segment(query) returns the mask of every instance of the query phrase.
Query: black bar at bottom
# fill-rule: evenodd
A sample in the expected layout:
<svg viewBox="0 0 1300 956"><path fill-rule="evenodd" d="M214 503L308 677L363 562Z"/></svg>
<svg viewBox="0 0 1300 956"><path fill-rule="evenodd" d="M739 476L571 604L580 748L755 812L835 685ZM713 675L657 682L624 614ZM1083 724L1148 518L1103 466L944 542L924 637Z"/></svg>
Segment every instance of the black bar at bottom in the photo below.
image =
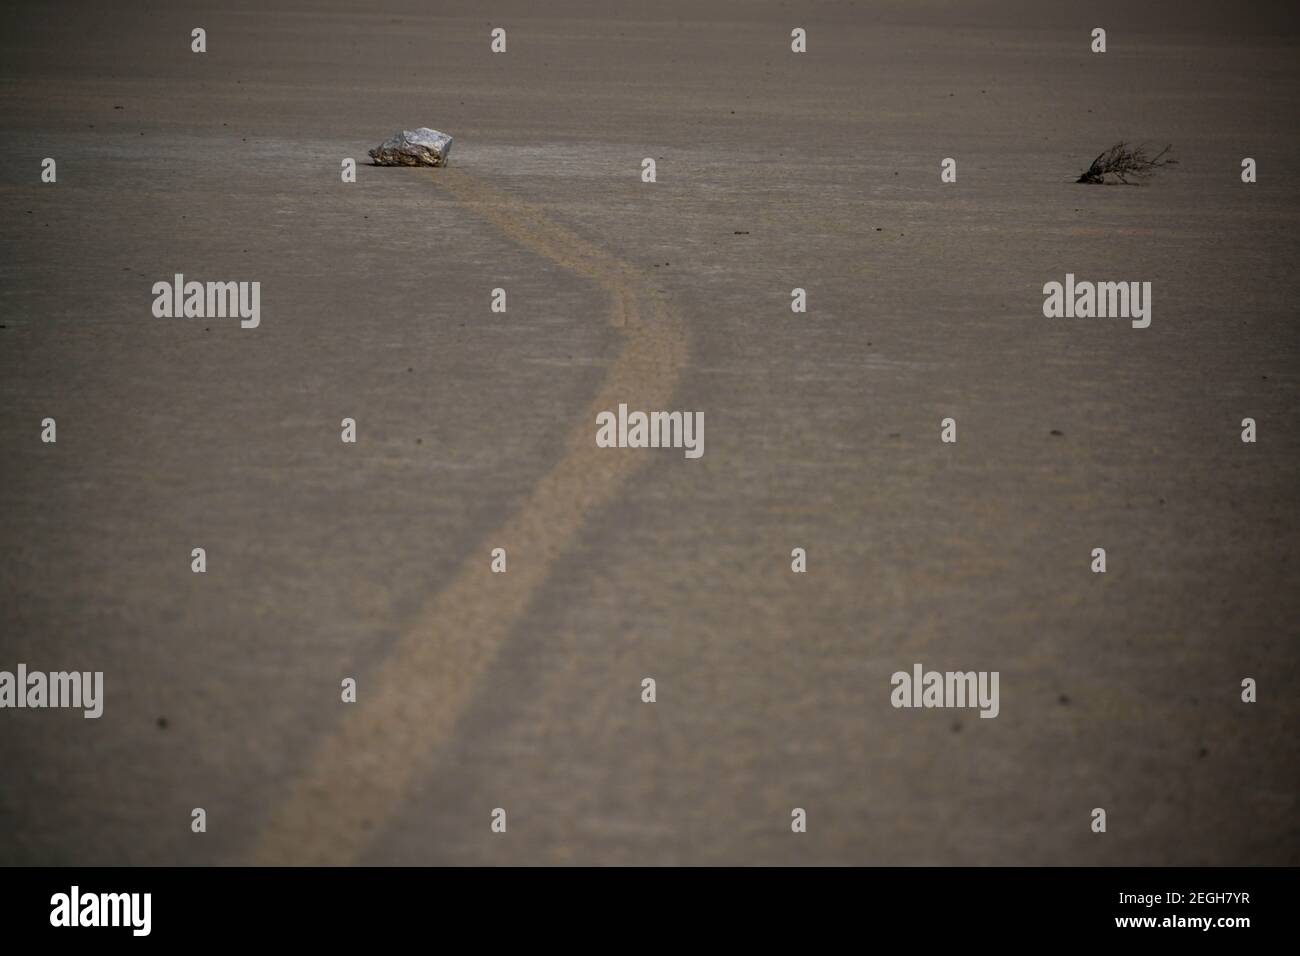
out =
<svg viewBox="0 0 1300 956"><path fill-rule="evenodd" d="M152 940L203 943L279 941L336 946L350 941L468 945L480 942L530 941L689 944L716 937L733 945L749 937L762 944L827 942L844 932L881 941L900 931L921 943L1098 939L1185 943L1197 938L1221 944L1288 937L1294 868L933 869L612 869L481 869L13 868L0 870L0 905L6 942L31 938L87 944Z"/></svg>

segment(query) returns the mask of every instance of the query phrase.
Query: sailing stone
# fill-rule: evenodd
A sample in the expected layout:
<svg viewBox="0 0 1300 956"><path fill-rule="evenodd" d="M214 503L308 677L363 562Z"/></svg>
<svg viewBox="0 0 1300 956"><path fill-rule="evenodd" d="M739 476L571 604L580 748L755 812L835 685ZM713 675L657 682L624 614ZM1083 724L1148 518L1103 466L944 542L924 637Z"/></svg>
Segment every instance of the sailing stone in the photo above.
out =
<svg viewBox="0 0 1300 956"><path fill-rule="evenodd" d="M446 166L453 139L451 136L430 128L420 128L415 130L405 130L395 134L375 148L368 151L376 166Z"/></svg>

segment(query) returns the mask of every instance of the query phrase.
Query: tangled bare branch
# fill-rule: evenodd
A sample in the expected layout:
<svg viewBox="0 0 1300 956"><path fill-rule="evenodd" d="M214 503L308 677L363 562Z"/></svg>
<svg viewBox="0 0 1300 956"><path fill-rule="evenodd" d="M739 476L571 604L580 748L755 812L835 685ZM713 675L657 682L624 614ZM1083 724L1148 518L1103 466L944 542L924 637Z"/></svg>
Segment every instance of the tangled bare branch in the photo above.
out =
<svg viewBox="0 0 1300 956"><path fill-rule="evenodd" d="M1130 180L1142 180L1153 174L1155 170L1168 165L1176 164L1177 160L1167 157L1172 147L1168 145L1154 156L1149 155L1145 146L1132 147L1121 141L1098 155L1091 165L1075 182L1092 184L1115 183L1130 184Z"/></svg>

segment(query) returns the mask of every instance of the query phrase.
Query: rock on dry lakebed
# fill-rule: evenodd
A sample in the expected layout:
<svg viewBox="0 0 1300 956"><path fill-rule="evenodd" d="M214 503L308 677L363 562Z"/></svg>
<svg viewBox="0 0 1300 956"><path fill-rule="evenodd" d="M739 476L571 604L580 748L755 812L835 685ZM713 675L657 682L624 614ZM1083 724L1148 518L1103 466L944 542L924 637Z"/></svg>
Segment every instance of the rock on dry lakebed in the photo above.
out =
<svg viewBox="0 0 1300 956"><path fill-rule="evenodd" d="M446 166L453 139L451 136L430 128L421 128L414 130L406 130L396 133L377 147L368 151L376 166Z"/></svg>

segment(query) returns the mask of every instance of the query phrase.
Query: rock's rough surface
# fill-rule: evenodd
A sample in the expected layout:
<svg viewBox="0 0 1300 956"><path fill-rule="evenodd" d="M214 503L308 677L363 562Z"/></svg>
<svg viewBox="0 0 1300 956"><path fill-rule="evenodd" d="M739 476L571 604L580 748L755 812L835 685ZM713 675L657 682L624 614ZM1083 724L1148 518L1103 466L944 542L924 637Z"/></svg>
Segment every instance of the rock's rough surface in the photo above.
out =
<svg viewBox="0 0 1300 956"><path fill-rule="evenodd" d="M453 138L447 134L428 128L420 128L415 130L405 130L395 134L375 148L368 151L376 165L387 166L446 166Z"/></svg>

